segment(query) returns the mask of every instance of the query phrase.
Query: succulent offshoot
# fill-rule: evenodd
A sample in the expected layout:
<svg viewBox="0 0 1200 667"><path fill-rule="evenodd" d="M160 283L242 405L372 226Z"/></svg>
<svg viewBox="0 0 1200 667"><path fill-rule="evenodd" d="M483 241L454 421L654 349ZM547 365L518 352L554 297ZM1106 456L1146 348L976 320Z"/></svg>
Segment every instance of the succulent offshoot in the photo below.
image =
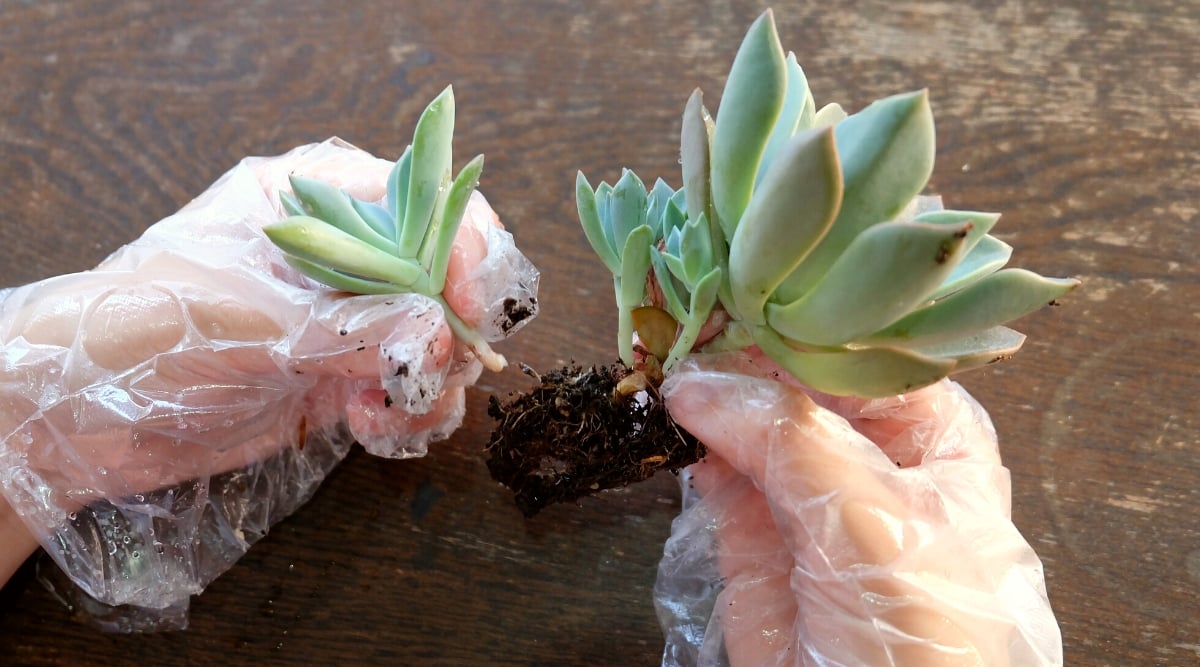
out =
<svg viewBox="0 0 1200 667"><path fill-rule="evenodd" d="M623 363L634 365L634 320L653 322L652 351L668 374L695 346L702 327L718 306L731 317L728 326L703 349L720 350L754 345L803 383L826 393L875 397L908 392L957 372L1007 358L1021 346L1024 336L1002 325L1046 305L1077 286L1078 280L1043 277L1022 269L1004 269L1013 249L988 234L999 215L973 211L942 210L939 198L919 196L932 173L935 149L933 120L926 90L885 97L850 116L836 103L817 109L802 68L782 47L769 9L750 28L735 58L714 122L698 89L685 106L681 138L682 188L674 190L660 178L649 191L633 172L625 170L616 185L592 187L581 172L576 187L579 216L588 241L613 275L619 318L618 343ZM637 310L654 305L675 321L674 341L663 343L664 317L634 317ZM662 297L646 290L649 277Z"/></svg>
<svg viewBox="0 0 1200 667"><path fill-rule="evenodd" d="M280 192L281 203L290 217L263 228L268 237L284 251L286 261L307 276L335 289L362 294L417 293L438 301L454 334L471 348L487 369L499 371L507 364L504 357L493 351L481 334L461 319L442 297L452 244L483 169L483 155L476 156L452 178L451 162L455 107L452 87L448 87L429 104L418 120L411 145L405 150L388 177L385 205L362 201L320 180L291 176L292 192Z"/></svg>

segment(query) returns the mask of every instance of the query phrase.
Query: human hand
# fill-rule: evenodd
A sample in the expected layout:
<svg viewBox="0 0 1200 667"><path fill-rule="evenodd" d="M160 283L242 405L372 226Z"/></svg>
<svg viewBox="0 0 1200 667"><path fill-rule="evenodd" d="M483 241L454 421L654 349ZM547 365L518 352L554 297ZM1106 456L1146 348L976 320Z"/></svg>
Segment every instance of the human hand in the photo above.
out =
<svg viewBox="0 0 1200 667"><path fill-rule="evenodd" d="M283 217L277 195L291 173L322 179L368 202L382 199L391 165L334 139L275 158L249 158L176 214L160 222L91 271L48 279L0 295L0 489L35 537L75 582L100 602L160 609L184 602L232 564L272 525L306 501L355 440L382 457L423 456L430 441L445 438L462 422L465 388L479 377L480 365L466 346L456 343L439 304L419 294L355 296L319 287L286 264L260 228ZM517 250L482 196L475 195L456 237L443 296L460 317L493 342L518 329L509 299L535 313L537 272Z"/></svg>
<svg viewBox="0 0 1200 667"><path fill-rule="evenodd" d="M701 356L667 380L662 389L671 416L708 446L710 455L685 474L685 505L664 551L655 596L667 637L664 665L1062 665L1061 637L1046 596L1040 561L1010 521L1010 478L999 458L995 433L984 410L961 387L948 380L904 396L870 401L808 394L779 380L768 362L747 355Z"/></svg>

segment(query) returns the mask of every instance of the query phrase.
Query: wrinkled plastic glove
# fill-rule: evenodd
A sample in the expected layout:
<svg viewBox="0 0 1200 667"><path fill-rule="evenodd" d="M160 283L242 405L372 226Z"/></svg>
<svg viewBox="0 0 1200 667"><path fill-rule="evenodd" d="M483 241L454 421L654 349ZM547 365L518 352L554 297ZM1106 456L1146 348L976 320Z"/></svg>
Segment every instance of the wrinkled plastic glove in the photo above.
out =
<svg viewBox="0 0 1200 667"><path fill-rule="evenodd" d="M382 201L391 164L335 139L274 158L248 158L176 214L155 224L92 271L52 278L0 294L0 493L69 578L100 603L146 610L107 627L120 630L178 627L186 618L187 600L228 568L274 524L303 504L356 440L375 455L401 458L426 454L428 443L447 437L463 421L465 388L477 379L482 367L465 345L457 344L437 302L421 295L352 295L321 287L289 266L260 229L284 216L277 197L291 173L322 179L366 201ZM456 237L443 295L461 318L495 342L523 325L507 317L514 302L535 313L538 273L515 246L482 196L475 194Z"/></svg>
<svg viewBox="0 0 1200 667"><path fill-rule="evenodd" d="M999 457L995 432L983 408L949 379L901 397L868 401L811 394L781 381L768 361L741 354L694 358L661 387L671 416L708 446L709 457L685 471L683 512L675 521L659 570L654 596L667 641L663 665L920 665L1062 665L1061 636L1046 595L1041 562L1010 520L1010 478Z"/></svg>

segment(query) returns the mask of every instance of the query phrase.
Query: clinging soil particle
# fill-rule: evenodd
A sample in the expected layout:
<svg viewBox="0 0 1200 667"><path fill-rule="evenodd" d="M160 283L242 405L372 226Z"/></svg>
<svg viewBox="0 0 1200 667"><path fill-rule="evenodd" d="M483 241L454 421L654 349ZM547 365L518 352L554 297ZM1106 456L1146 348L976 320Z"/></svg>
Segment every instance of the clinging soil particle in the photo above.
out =
<svg viewBox="0 0 1200 667"><path fill-rule="evenodd" d="M511 395L503 401L491 396L488 413L499 422L486 449L491 476L512 490L519 509L529 518L553 502L569 502L605 489L618 488L647 479L660 469L675 471L699 460L704 454L703 444L672 422L654 387L624 395L617 393L618 383L632 372L621 363L610 366L585 368L574 366L557 369L540 376L527 367L525 371L539 381L537 386L527 393Z"/></svg>

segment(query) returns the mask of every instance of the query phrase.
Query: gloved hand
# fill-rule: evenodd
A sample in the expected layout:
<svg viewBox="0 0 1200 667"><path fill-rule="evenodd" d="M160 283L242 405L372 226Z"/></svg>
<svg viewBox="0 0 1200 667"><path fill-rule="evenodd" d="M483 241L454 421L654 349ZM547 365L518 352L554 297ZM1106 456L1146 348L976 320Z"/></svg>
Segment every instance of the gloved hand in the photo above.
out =
<svg viewBox="0 0 1200 667"><path fill-rule="evenodd" d="M356 440L377 456L421 456L431 441L445 438L462 422L465 387L476 381L482 367L469 349L456 342L437 302L417 294L355 296L321 287L287 265L260 228L284 216L277 197L291 173L322 179L366 201L382 201L390 164L335 139L274 158L248 158L224 176L208 191L88 272L52 278L0 294L0 490L32 534L76 584L104 604L175 610L236 561L267 529L306 501ZM516 248L481 194L475 194L456 237L443 296L461 318L493 342L521 327L510 315L536 312L537 272Z"/></svg>
<svg viewBox="0 0 1200 667"><path fill-rule="evenodd" d="M1061 637L1046 596L1040 561L1010 521L1010 478L999 457L995 432L984 410L960 386L948 380L903 396L879 400L837 398L809 393L783 382L767 360L745 353L717 356L700 355L664 383L662 389L670 415L709 447L709 456L684 474L684 509L675 522L659 570L654 598L668 639L663 665L1062 665Z"/></svg>

